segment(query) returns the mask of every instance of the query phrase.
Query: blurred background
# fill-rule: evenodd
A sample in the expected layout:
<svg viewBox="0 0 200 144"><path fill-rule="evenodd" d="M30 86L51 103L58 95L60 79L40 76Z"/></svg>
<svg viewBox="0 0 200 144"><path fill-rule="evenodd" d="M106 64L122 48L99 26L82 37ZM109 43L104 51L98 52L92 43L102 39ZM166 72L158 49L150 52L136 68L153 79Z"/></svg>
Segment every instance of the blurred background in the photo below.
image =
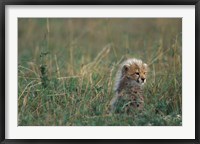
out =
<svg viewBox="0 0 200 144"><path fill-rule="evenodd" d="M181 38L182 20L173 18L174 19L161 19L163 18L155 19L124 19L126 18L118 19L90 19L87 18L83 19L49 19L49 47L48 47L50 54L59 56L58 62L61 66L65 68L63 73L67 72L66 70L69 65L70 57L73 57L74 60L73 67L76 67L91 62L104 47L105 45L109 44L113 44L111 51L104 62L111 63L119 59L123 56L137 57L148 63L151 63L151 60L157 56L156 54L158 51L164 51L172 46L177 38L179 39L179 45L181 45ZM37 63L39 59L38 54L44 45L43 44L47 34L46 29L47 25L46 23L47 19L19 19L19 31L18 35L19 41L19 51L18 49L19 61L20 63L24 61L33 61ZM166 61L167 57L163 56L167 63L169 63L169 59ZM181 47L177 50L181 53Z"/></svg>

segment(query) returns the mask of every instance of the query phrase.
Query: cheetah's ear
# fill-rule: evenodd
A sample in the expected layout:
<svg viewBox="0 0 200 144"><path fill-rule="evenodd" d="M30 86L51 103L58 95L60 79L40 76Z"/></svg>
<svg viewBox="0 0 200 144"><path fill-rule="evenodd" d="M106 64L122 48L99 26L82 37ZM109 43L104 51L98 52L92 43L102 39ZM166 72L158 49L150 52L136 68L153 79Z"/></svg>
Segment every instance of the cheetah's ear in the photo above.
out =
<svg viewBox="0 0 200 144"><path fill-rule="evenodd" d="M128 65L124 65L122 69L122 72L125 73L129 70L129 66Z"/></svg>
<svg viewBox="0 0 200 144"><path fill-rule="evenodd" d="M149 71L149 67L145 62L144 66L147 71Z"/></svg>

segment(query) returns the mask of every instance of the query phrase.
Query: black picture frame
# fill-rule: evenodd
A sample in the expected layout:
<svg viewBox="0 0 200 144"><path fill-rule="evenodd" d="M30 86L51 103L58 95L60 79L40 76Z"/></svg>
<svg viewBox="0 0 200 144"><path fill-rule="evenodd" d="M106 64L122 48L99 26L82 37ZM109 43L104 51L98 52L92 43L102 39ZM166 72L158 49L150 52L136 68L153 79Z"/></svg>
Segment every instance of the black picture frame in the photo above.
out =
<svg viewBox="0 0 200 144"><path fill-rule="evenodd" d="M160 143L164 143L168 144L169 143L173 144L177 143L184 144L196 144L200 143L200 132L199 134L200 127L199 123L200 119L199 115L200 113L199 89L199 80L198 76L199 70L199 63L200 35L200 0L114 0L116 1L108 0L56 0L58 1L52 0L28 0L30 1L24 0L1 0L0 5L0 14L1 12L0 21L1 26L0 31L0 42L1 46L0 51L0 56L1 60L0 65L1 70L0 73L0 77L1 85L0 90L1 94L0 99L0 142L3 143L61 143L99 143L97 144L103 143L107 144L114 143L137 143L141 144L146 143L154 143L152 144ZM116 140L112 139L106 140L107 139L96 140L92 140L58 139L30 139L26 140L20 139L5 139L5 111L6 83L5 79L6 75L5 63L6 65L5 58L6 55L5 50L5 7L8 5L195 5L195 68L195 108L195 139L124 139Z"/></svg>

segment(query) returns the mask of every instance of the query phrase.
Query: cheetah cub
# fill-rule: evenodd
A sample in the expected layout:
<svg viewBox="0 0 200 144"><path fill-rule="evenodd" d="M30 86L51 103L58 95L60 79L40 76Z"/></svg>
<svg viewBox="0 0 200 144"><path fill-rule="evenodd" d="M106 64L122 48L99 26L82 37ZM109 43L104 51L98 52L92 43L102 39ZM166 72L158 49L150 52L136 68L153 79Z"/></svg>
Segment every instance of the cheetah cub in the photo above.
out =
<svg viewBox="0 0 200 144"><path fill-rule="evenodd" d="M146 79L148 68L147 64L143 63L141 60L133 58L134 59L129 59L122 63L118 71L116 76L114 89L115 95L111 101L110 103L111 113L116 112L116 109L119 107L120 103L122 107L120 108L126 111L131 109L132 110L137 109L141 110L143 108L144 104L143 86L146 82Z"/></svg>

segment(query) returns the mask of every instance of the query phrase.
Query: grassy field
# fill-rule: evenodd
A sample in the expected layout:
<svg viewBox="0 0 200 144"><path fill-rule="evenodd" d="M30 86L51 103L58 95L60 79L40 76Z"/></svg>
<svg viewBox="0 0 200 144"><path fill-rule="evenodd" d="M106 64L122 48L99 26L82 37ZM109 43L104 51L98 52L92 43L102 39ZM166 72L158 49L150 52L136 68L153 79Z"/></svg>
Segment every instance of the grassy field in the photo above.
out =
<svg viewBox="0 0 200 144"><path fill-rule="evenodd" d="M18 125L23 126L107 126L161 126L182 125L182 32L182 19L115 19L110 18L94 19L59 19L19 18L18 21ZM145 106L143 111L132 114L123 113L110 115L108 113L109 107L109 103L113 96L113 85L116 72L120 63L128 58L133 57L141 59L150 66L150 70L145 88Z"/></svg>

